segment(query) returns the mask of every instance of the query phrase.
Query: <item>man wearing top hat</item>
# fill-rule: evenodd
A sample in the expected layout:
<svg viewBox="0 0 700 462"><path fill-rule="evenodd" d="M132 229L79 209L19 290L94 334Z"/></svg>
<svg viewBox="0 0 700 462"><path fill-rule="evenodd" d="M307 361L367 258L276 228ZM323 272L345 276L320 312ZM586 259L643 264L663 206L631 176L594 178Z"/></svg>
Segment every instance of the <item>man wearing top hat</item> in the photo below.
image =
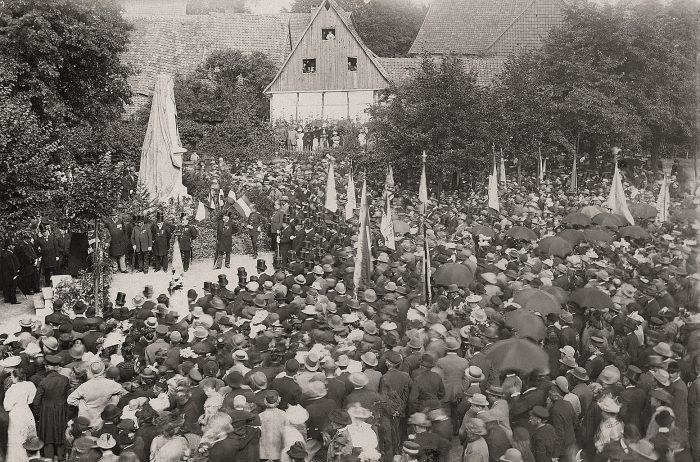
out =
<svg viewBox="0 0 700 462"><path fill-rule="evenodd" d="M227 278L225 274L218 274L218 281L219 289L218 296L227 304L235 300L236 294L227 288L228 282Z"/></svg>
<svg viewBox="0 0 700 462"><path fill-rule="evenodd" d="M197 228L189 224L189 219L185 213L181 213L181 226L180 226L178 239L183 265L184 271L188 271L190 263L192 259L192 243L198 236Z"/></svg>
<svg viewBox="0 0 700 462"><path fill-rule="evenodd" d="M150 226L145 225L143 215L137 215L135 219L136 224L132 230L131 237L132 248L135 253L135 267L140 269L143 273L148 273L149 263L149 254L152 249L153 237Z"/></svg>
<svg viewBox="0 0 700 462"><path fill-rule="evenodd" d="M248 233L251 239L252 249L252 257L255 259L258 255L258 242L262 228L264 224L264 219L262 215L258 212L255 205L251 203L250 207L251 211L248 217L247 222L247 227Z"/></svg>
<svg viewBox="0 0 700 462"><path fill-rule="evenodd" d="M168 266L168 256L171 232L170 227L165 224L163 215L159 212L156 216L156 224L152 227L153 245L154 267L155 271L159 271L161 268L166 273Z"/></svg>
<svg viewBox="0 0 700 462"><path fill-rule="evenodd" d="M293 245L293 241L296 236L294 234L295 232L292 219L283 218L283 223L282 223L279 235L279 252L282 266L286 267L289 261L289 253L292 249Z"/></svg>
<svg viewBox="0 0 700 462"><path fill-rule="evenodd" d="M217 230L217 249L215 261L215 268L220 270L225 253L225 265L228 269L230 266L230 255L232 250L233 242L232 243L233 236L237 231L233 223L230 218L230 212L223 215L218 223Z"/></svg>

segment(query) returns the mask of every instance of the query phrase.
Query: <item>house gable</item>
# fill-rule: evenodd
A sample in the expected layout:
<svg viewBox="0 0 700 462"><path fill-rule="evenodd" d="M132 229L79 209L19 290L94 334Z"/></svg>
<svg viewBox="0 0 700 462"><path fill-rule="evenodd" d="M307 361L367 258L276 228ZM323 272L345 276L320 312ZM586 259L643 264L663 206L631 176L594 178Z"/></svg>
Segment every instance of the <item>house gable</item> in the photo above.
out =
<svg viewBox="0 0 700 462"><path fill-rule="evenodd" d="M305 31L277 74L265 91L267 93L322 91L373 89L382 89L388 85L388 78L375 56L366 48L340 11L335 0L326 0L315 12ZM324 39L330 31L333 36L332 40ZM351 67L350 57L354 60ZM309 72L312 66L315 72Z"/></svg>
<svg viewBox="0 0 700 462"><path fill-rule="evenodd" d="M534 0L513 22L491 45L488 49L488 53L499 56L508 53L512 53L524 50L530 50L540 48L545 38L553 27L559 27L563 21L563 3L559 0Z"/></svg>

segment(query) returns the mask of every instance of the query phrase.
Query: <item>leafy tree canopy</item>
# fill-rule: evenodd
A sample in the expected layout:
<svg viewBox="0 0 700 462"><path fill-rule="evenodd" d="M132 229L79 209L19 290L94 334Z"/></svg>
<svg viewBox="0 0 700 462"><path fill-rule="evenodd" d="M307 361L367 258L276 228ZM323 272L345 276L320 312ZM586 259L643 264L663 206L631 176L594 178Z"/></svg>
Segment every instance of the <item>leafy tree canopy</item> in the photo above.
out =
<svg viewBox="0 0 700 462"><path fill-rule="evenodd" d="M187 14L195 15L208 14L213 12L224 13L250 13L250 10L246 6L246 0L188 0L186 10Z"/></svg>
<svg viewBox="0 0 700 462"><path fill-rule="evenodd" d="M128 24L123 20L114 1L66 0L12 0L0 8L0 55L5 62L5 70L0 77L0 86L11 86L12 95L23 94L31 104L34 112L42 120L51 120L57 125L64 123L71 125L83 122L92 123L116 118L122 111L123 104L130 99L130 91L126 79L130 69L119 61L119 54L126 49Z"/></svg>

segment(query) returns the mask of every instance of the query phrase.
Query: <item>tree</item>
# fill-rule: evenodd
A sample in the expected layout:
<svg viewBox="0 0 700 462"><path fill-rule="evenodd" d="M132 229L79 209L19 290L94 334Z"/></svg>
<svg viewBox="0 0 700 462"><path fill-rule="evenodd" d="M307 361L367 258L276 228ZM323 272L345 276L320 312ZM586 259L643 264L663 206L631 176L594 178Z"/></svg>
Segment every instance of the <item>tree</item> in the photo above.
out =
<svg viewBox="0 0 700 462"><path fill-rule="evenodd" d="M475 75L466 71L461 60L454 56L448 56L438 63L430 57L423 58L417 71L407 82L391 87L380 103L370 108L372 119L370 130L377 136L377 149L385 153L397 170L406 173L418 171L421 152L426 149L429 154L429 167L446 173L462 166L477 167L484 162L481 158L484 146L484 91L476 83Z"/></svg>
<svg viewBox="0 0 700 462"><path fill-rule="evenodd" d="M293 13L307 13L312 11L323 3L324 0L295 0L289 10ZM364 6L364 0L335 0L341 8L348 12L353 12L358 10Z"/></svg>
<svg viewBox="0 0 700 462"><path fill-rule="evenodd" d="M13 95L21 94L31 103L33 110L42 121L52 121L56 128L66 122L69 126L85 122L90 124L116 118L122 113L124 103L130 99L130 90L126 79L130 69L120 61L119 54L126 50L128 24L120 15L118 5L112 0L96 1L86 0L13 0L0 8L0 53L7 66L0 79L0 86L11 86Z"/></svg>
<svg viewBox="0 0 700 462"><path fill-rule="evenodd" d="M49 166L49 159L59 154L60 148L49 129L39 122L33 113L29 102L19 97L12 96L9 88L0 88L0 183L2 187L0 191L0 231L6 232L24 225L27 220L41 214L49 205L59 182L60 175L54 168Z"/></svg>
<svg viewBox="0 0 700 462"><path fill-rule="evenodd" d="M402 57L406 56L419 31L428 8L422 7L405 0L372 0L355 11L352 16L353 23L364 42L376 55L384 57Z"/></svg>

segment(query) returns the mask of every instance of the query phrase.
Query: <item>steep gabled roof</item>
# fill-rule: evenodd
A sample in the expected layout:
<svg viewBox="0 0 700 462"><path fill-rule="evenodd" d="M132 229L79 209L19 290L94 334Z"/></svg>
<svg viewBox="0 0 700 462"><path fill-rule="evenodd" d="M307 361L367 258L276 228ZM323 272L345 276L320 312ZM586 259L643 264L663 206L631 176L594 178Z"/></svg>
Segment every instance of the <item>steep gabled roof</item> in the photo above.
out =
<svg viewBox="0 0 700 462"><path fill-rule="evenodd" d="M129 79L132 92L136 95L148 95L152 93L156 75L163 73L184 75L195 70L212 51L225 50L239 50L246 53L258 51L263 52L279 66L283 61L291 48L289 22L297 19L295 14L262 15L242 14L211 14L159 17L152 16L133 18L128 18L133 27L129 34L129 43L126 51L122 56L123 61L133 66L135 73Z"/></svg>
<svg viewBox="0 0 700 462"><path fill-rule="evenodd" d="M350 18L350 14L346 12L337 4L335 0L325 0L322 4L317 7L312 15L305 28L304 31L296 42L292 44L292 50L287 56L282 65L273 79L264 90L266 94L280 76L292 56L299 45L304 35L308 33L314 21L317 17L322 9L328 5L334 9L343 24L350 32L361 48L383 77L389 81L389 77L381 65L377 57L364 43L355 29Z"/></svg>
<svg viewBox="0 0 700 462"><path fill-rule="evenodd" d="M433 0L419 32L408 54L416 55L424 53L437 54L444 54L455 53L465 55L476 55L486 52L507 29L533 4L535 0Z"/></svg>
<svg viewBox="0 0 700 462"><path fill-rule="evenodd" d="M469 72L473 71L476 75L476 82L480 85L487 85L491 83L498 73L502 71L507 60L505 57L461 57L464 69ZM422 57L413 57L411 58L379 58L379 60L393 82L399 84L409 79L418 68Z"/></svg>

